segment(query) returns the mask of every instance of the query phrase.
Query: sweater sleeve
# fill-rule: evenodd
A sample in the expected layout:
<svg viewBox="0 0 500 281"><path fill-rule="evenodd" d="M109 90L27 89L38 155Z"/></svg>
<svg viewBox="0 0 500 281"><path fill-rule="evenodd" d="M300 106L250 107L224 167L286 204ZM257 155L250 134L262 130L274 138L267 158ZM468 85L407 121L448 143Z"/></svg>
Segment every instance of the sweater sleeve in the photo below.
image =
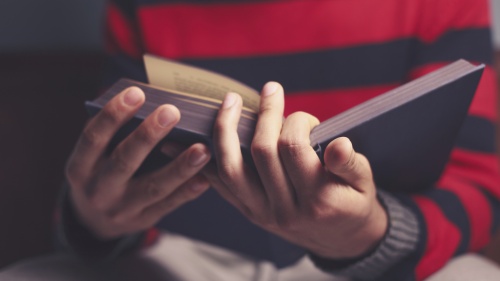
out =
<svg viewBox="0 0 500 281"><path fill-rule="evenodd" d="M420 242L415 252L397 267L387 274L401 274L406 269L411 269L414 279L422 280L441 268L453 257L468 252L481 250L489 241L497 229L500 217L500 190L499 163L495 149L495 130L497 117L496 98L498 93L493 67L491 33L489 27L489 16L488 1L464 0L456 1L444 0L442 1L429 1L426 14L429 18L422 22L420 31L422 40L410 79L423 75L445 64L460 58L466 59L474 63L483 63L487 65L464 123L446 168L441 177L434 187L414 195L398 195L405 204L414 211L420 221L421 229Z"/></svg>
<svg viewBox="0 0 500 281"><path fill-rule="evenodd" d="M380 280L423 280L441 268L453 257L468 252L481 250L489 241L498 226L500 215L500 190L499 163L496 155L495 130L497 115L496 105L497 87L492 64L492 47L488 4L488 0L442 0L440 1L426 1L427 7L422 13L422 18L419 30L419 41L416 47L417 53L408 79L414 79L455 60L463 58L475 63L483 63L487 65L466 118L447 165L439 181L431 188L426 189L418 194L393 194L416 215L420 227L419 240L414 251L382 275Z"/></svg>
<svg viewBox="0 0 500 281"><path fill-rule="evenodd" d="M497 229L500 222L500 188L499 163L496 155L495 130L497 115L497 88L495 75L492 66L492 49L488 0L435 0L425 1L425 8L421 12L421 19L414 48L415 54L407 80L412 80L439 68L458 59L465 59L475 63L485 63L486 67L472 103L447 165L439 181L431 188L424 188L422 192L413 194L394 192L386 192L380 187L379 199L387 210L389 219L389 228L380 245L372 252L363 257L350 261L330 261L312 256L314 262L322 269L360 280L423 280L441 268L452 258L463 253L481 250L489 241Z"/></svg>

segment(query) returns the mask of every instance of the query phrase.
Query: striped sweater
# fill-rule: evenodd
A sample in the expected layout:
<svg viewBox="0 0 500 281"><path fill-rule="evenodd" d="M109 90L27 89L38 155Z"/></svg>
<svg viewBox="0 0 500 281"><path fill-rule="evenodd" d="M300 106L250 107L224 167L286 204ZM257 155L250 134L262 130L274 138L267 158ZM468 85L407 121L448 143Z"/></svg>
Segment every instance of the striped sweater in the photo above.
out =
<svg viewBox="0 0 500 281"><path fill-rule="evenodd" d="M110 83L121 77L146 81L141 55L146 52L210 69L234 78L258 89L269 80L279 81L285 88L287 114L299 110L308 112L323 120L375 96L460 58L487 65L469 113L447 166L440 179L433 187L423 187L420 192L409 194L379 187L379 198L389 214L390 225L384 240L374 252L350 261L331 261L310 255L318 267L361 279L402 280L422 280L440 268L451 258L462 253L481 250L489 241L500 220L500 188L498 160L495 155L496 85L492 64L492 54L489 25L488 0L350 0L132 0L113 0L108 7L106 24L107 46L111 61L107 78ZM158 227L179 232L195 238L217 243L217 236L224 235L223 246L260 257L266 254L241 247L241 237L252 238L269 235L251 224L214 194L209 194L162 220ZM266 238L278 264L288 264L287 256L300 256L302 252L275 237ZM155 235L153 230L140 238L148 241ZM197 219L202 213L203 220Z"/></svg>

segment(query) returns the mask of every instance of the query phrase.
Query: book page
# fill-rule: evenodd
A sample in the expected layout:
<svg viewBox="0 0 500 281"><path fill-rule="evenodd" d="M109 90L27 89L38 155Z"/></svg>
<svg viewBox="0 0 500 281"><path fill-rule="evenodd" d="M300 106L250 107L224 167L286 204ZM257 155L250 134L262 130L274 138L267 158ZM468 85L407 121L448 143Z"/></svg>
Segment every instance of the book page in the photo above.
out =
<svg viewBox="0 0 500 281"><path fill-rule="evenodd" d="M188 94L192 94L222 101L228 92L234 92L240 94L243 100L243 106L252 111L258 113L260 97L258 92L238 81L218 73L166 59L147 54L143 56L149 82L151 85Z"/></svg>

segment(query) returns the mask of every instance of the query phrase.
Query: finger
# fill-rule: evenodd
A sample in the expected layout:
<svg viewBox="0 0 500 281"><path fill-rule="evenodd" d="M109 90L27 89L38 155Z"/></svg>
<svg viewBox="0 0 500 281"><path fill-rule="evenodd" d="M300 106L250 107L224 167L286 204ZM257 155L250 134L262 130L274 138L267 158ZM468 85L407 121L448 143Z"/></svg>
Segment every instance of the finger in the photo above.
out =
<svg viewBox="0 0 500 281"><path fill-rule="evenodd" d="M301 112L296 112L288 117L285 121L280 138L278 143L280 155L282 157L285 168L300 201L308 200L309 196L317 192L311 187L319 186L325 175L324 169L319 159L310 144L309 134L311 130L320 123L316 118L309 114Z"/></svg>
<svg viewBox="0 0 500 281"><path fill-rule="evenodd" d="M110 141L121 126L133 116L144 102L145 97L143 91L136 87L132 87L123 91L108 102L98 114L89 121L78 140L74 150L68 161L66 168L66 173L69 181L78 181L88 178L93 168L98 160L103 154Z"/></svg>
<svg viewBox="0 0 500 281"><path fill-rule="evenodd" d="M247 206L246 206L236 197L219 177L218 174L218 170L216 164L210 163L203 168L202 173L209 182L212 187L226 200L244 214L246 215L250 215L250 212Z"/></svg>
<svg viewBox="0 0 500 281"><path fill-rule="evenodd" d="M341 137L330 142L326 149L324 154L325 164L326 167L329 171L338 176L351 186L360 192L372 191L374 189L371 169L368 160L362 155L354 151L351 141L345 137Z"/></svg>
<svg viewBox="0 0 500 281"><path fill-rule="evenodd" d="M242 102L241 98L238 94L232 93L228 93L220 109L214 125L214 133L213 140L216 161L218 169L218 175L232 194L246 205L257 205L262 199L263 195L261 186L255 173L245 165L241 151L237 128L241 112Z"/></svg>
<svg viewBox="0 0 500 281"><path fill-rule="evenodd" d="M284 109L284 95L282 86L275 82L268 82L264 87L262 93L258 120L251 147L252 156L269 201L273 210L289 213L295 203L295 192L288 180L285 169L282 165L278 149L278 140L282 129Z"/></svg>
<svg viewBox="0 0 500 281"><path fill-rule="evenodd" d="M176 158L179 155L188 148L188 146L184 144L175 142L168 141L168 142L163 143L161 147L161 152L172 159Z"/></svg>
<svg viewBox="0 0 500 281"><path fill-rule="evenodd" d="M195 176L179 187L175 191L159 201L147 207L140 213L139 218L147 227L153 225L157 222L164 216L170 213L186 203L197 198L205 192L209 187L209 183L207 179L202 176Z"/></svg>
<svg viewBox="0 0 500 281"><path fill-rule="evenodd" d="M131 133L116 147L110 156L107 165L107 171L105 180L116 182L127 182L133 175L153 148L169 133L178 122L180 118L180 112L174 105L162 105L151 114Z"/></svg>
<svg viewBox="0 0 500 281"><path fill-rule="evenodd" d="M171 162L159 170L152 173L133 180L130 185L119 209L121 213L138 213L144 209L168 196L181 187L185 183L196 175L210 160L210 154L208 149L205 145L199 144L194 144Z"/></svg>

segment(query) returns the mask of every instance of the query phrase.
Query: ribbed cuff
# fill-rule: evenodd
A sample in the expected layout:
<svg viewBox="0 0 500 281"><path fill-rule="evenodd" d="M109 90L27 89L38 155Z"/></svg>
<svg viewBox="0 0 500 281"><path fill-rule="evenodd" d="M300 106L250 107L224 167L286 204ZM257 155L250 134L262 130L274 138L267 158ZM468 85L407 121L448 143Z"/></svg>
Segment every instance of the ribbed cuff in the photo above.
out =
<svg viewBox="0 0 500 281"><path fill-rule="evenodd" d="M386 192L379 190L377 195L379 200L386 210L389 218L389 226L386 235L376 249L367 255L358 259L354 259L347 262L344 260L334 260L326 259L311 255L310 256L315 265L323 270L334 274L348 277L355 280L375 280L385 272L414 251L417 245L419 234L419 225L416 216L408 209L401 204L398 199Z"/></svg>

